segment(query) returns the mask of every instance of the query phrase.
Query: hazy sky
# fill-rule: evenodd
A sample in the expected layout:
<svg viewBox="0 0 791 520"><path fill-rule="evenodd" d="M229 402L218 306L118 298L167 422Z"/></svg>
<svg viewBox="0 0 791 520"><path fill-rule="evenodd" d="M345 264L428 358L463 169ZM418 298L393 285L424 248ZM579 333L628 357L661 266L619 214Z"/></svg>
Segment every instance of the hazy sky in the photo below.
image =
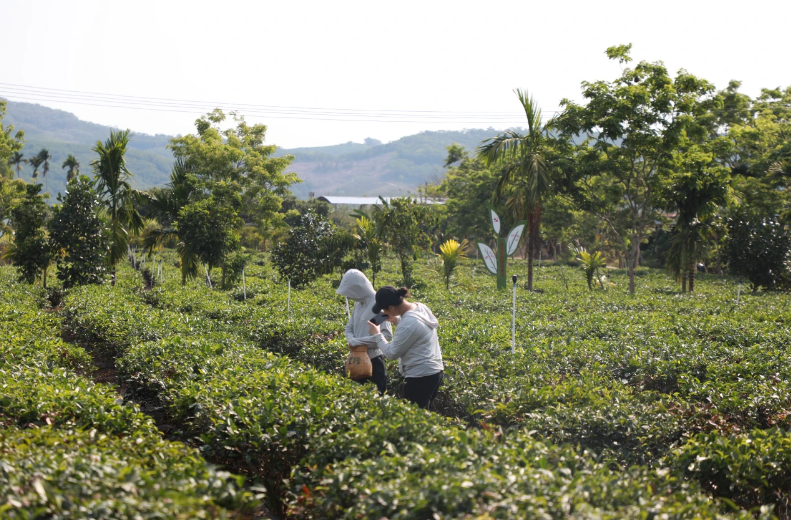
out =
<svg viewBox="0 0 791 520"><path fill-rule="evenodd" d="M580 82L615 78L621 66L605 58L606 47L631 42L635 60L662 60L674 72L682 67L724 88L730 79L743 80L743 91L754 96L763 87L791 86L791 42L787 33L791 2L785 0L740 2L687 0L586 2L408 1L389 2L209 1L66 1L0 0L0 96L64 109L90 121L150 133L192 133L195 118L215 104L240 107L250 121L268 124L268 141L286 147L329 145L372 137L385 141L426 130L514 126L523 120L512 88L529 88L547 113L556 110L562 97L580 100ZM40 90L21 90L7 85L34 86ZM298 107L339 110L294 110ZM104 98L78 92L107 94Z"/></svg>

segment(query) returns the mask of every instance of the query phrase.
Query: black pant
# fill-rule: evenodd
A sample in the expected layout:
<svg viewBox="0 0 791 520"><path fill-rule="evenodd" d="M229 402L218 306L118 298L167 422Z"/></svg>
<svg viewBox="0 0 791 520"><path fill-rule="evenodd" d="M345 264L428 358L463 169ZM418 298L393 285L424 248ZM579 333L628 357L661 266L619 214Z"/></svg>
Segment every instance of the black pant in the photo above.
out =
<svg viewBox="0 0 791 520"><path fill-rule="evenodd" d="M404 392L405 399L413 403L417 404L420 408L429 409L432 401L435 397L443 379L443 371L440 371L435 374L421 377L407 377Z"/></svg>
<svg viewBox="0 0 791 520"><path fill-rule="evenodd" d="M372 369L372 377L358 380L356 380L360 383L372 382L375 383L380 393L384 394L387 387L387 377L384 357L381 355L371 359Z"/></svg>

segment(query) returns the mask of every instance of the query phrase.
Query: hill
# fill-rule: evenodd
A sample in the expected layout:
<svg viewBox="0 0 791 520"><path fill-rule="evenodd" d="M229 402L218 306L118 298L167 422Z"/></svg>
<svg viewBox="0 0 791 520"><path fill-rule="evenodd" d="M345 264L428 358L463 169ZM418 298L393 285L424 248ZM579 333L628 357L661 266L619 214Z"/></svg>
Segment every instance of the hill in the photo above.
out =
<svg viewBox="0 0 791 520"><path fill-rule="evenodd" d="M418 185L442 177L444 161L447 155L446 147L455 142L472 150L483 140L496 134L494 129L474 129L462 131L428 131L405 137L386 144L369 138L363 144L351 143L329 147L281 149L278 154L292 153L296 159L292 168L305 181L291 189L299 198L306 198L310 191L318 195L403 195L416 192Z"/></svg>
<svg viewBox="0 0 791 520"><path fill-rule="evenodd" d="M370 137L362 143L349 142L332 146L279 149L277 155L292 154L296 159L290 170L296 172L304 182L293 187L292 191L300 198L307 198L310 191L318 195L381 195L390 196L415 193L419 185L442 176L447 146L455 142L472 150L484 139L495 134L495 129L474 129L462 131L426 131L384 144ZM25 130L25 156L33 155L45 147L53 156L48 177L49 192L54 195L64 190L66 174L61 165L69 153L75 155L81 164L81 172L88 173L95 154L91 150L97 141L106 139L112 127L83 121L71 113L34 104L8 101L4 125L13 124L16 128ZM127 156L129 167L134 174L133 183L139 190L167 183L173 159L166 147L171 136L139 134L135 133ZM32 167L26 165L22 173L23 178L29 179L32 174Z"/></svg>
<svg viewBox="0 0 791 520"><path fill-rule="evenodd" d="M65 190L66 173L61 166L67 155L72 154L76 156L81 166L81 172L88 174L91 170L89 165L96 155L90 150L98 140L105 140L110 133L111 127L83 121L71 113L33 104L7 101L7 114L3 120L4 125L13 124L16 129L23 129L25 133L25 146L22 152L28 158L43 148L48 149L53 158L48 176L48 191L52 196L51 201L55 201L55 194ZM161 135L134 134L127 156L129 168L134 174L132 181L135 187L141 189L161 185L167 182L172 163L172 154L165 148L171 136ZM22 178L29 179L33 170L30 165L25 165L22 174Z"/></svg>

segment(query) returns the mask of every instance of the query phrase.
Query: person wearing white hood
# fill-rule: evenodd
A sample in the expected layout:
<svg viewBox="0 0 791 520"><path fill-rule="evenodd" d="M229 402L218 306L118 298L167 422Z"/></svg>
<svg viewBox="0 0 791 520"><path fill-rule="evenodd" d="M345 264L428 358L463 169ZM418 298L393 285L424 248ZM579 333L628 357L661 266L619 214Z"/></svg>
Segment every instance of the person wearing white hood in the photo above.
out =
<svg viewBox="0 0 791 520"><path fill-rule="evenodd" d="M376 304L372 309L374 314L381 312L394 321L400 318L394 338L391 343L380 327L369 321L369 333L375 337L378 345L386 359L399 359L399 371L406 379L404 398L428 410L442 382L444 367L437 333L438 321L428 307L421 303L411 303L404 298L411 296L406 288L397 289L392 286L383 286L375 294Z"/></svg>
<svg viewBox="0 0 791 520"><path fill-rule="evenodd" d="M357 381L361 383L373 381L382 395L386 391L387 383L386 369L382 351L378 347L376 338L369 334L369 320L376 314L372 310L375 304L375 292L373 286L364 274L356 269L350 269L343 276L336 293L354 301L352 313L344 331L347 342L350 346L366 345L368 349L368 355L372 364L372 377ZM392 340L392 329L390 323L384 322L381 334Z"/></svg>

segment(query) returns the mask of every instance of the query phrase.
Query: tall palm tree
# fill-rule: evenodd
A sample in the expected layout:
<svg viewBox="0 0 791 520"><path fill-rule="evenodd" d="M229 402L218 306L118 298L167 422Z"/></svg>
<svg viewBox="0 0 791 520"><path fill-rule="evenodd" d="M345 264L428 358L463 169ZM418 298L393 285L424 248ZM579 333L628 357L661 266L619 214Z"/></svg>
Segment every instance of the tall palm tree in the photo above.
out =
<svg viewBox="0 0 791 520"><path fill-rule="evenodd" d="M14 166L17 172L17 178L19 178L21 173L22 168L22 164L28 163L28 160L24 158L23 154L19 152L14 152L12 156L8 160L8 165Z"/></svg>
<svg viewBox="0 0 791 520"><path fill-rule="evenodd" d="M667 260L667 267L681 279L681 291L686 293L687 281L689 282L689 292L694 292L696 266L712 233L712 219L718 210L732 199L729 170L714 160L715 155L705 147L693 146L686 150L675 154L673 172L666 176L660 186L659 193L667 209L677 213L677 220L673 230L671 247Z"/></svg>
<svg viewBox="0 0 791 520"><path fill-rule="evenodd" d="M507 196L506 204L513 212L517 220L528 220L528 290L533 291L533 259L539 238L542 205L541 200L548 195L551 189L551 181L546 156L547 130L553 122L542 123L541 111L538 105L526 90L514 89L527 118L528 131L524 134L514 131L507 131L482 142L478 149L478 154L487 166L498 164L503 166L501 175L497 182L493 196L494 200Z"/></svg>
<svg viewBox="0 0 791 520"><path fill-rule="evenodd" d="M681 292L686 294L688 282L689 292L695 292L695 274L697 270L697 263L705 249L706 244L711 232L711 221L700 221L696 219L685 223L680 222L674 227L671 242L671 246L668 253L666 263L667 267L681 282Z"/></svg>
<svg viewBox="0 0 791 520"><path fill-rule="evenodd" d="M68 168L67 173L67 183L79 175L80 164L74 155L68 154L67 159L63 162L62 167L64 169Z"/></svg>
<svg viewBox="0 0 791 520"><path fill-rule="evenodd" d="M148 196L149 205L162 227L147 229L143 237L143 247L150 256L153 250L165 242L172 239L179 239L178 230L172 225L177 219L181 209L195 199L199 192L194 182L194 178L182 158L177 158L172 170L169 184L166 188L154 192ZM177 247L177 251L180 257L182 285L186 284L187 278L194 278L198 272L199 261L193 248L186 241L180 240Z"/></svg>
<svg viewBox="0 0 791 520"><path fill-rule="evenodd" d="M52 160L52 156L47 149L41 149L38 154L38 158L40 159L43 166L42 171L42 175L45 181L45 192L48 191L48 183L47 176L49 169L49 161Z"/></svg>
<svg viewBox="0 0 791 520"><path fill-rule="evenodd" d="M32 176L32 182L37 183L39 173L38 169L41 165L43 163L43 159L39 155L35 155L28 160L29 164L33 167L34 170Z"/></svg>
<svg viewBox="0 0 791 520"><path fill-rule="evenodd" d="M108 261L112 269L112 285L115 285L117 263L125 257L129 241L129 233L138 233L145 226L142 218L133 205L133 199L138 195L129 183L129 179L132 175L127 169L125 161L125 155L130 138L130 130L123 131L111 131L109 138L103 143L97 141L93 149L98 155L98 159L91 162L97 183L97 190L100 194L106 207L110 224L110 244Z"/></svg>

